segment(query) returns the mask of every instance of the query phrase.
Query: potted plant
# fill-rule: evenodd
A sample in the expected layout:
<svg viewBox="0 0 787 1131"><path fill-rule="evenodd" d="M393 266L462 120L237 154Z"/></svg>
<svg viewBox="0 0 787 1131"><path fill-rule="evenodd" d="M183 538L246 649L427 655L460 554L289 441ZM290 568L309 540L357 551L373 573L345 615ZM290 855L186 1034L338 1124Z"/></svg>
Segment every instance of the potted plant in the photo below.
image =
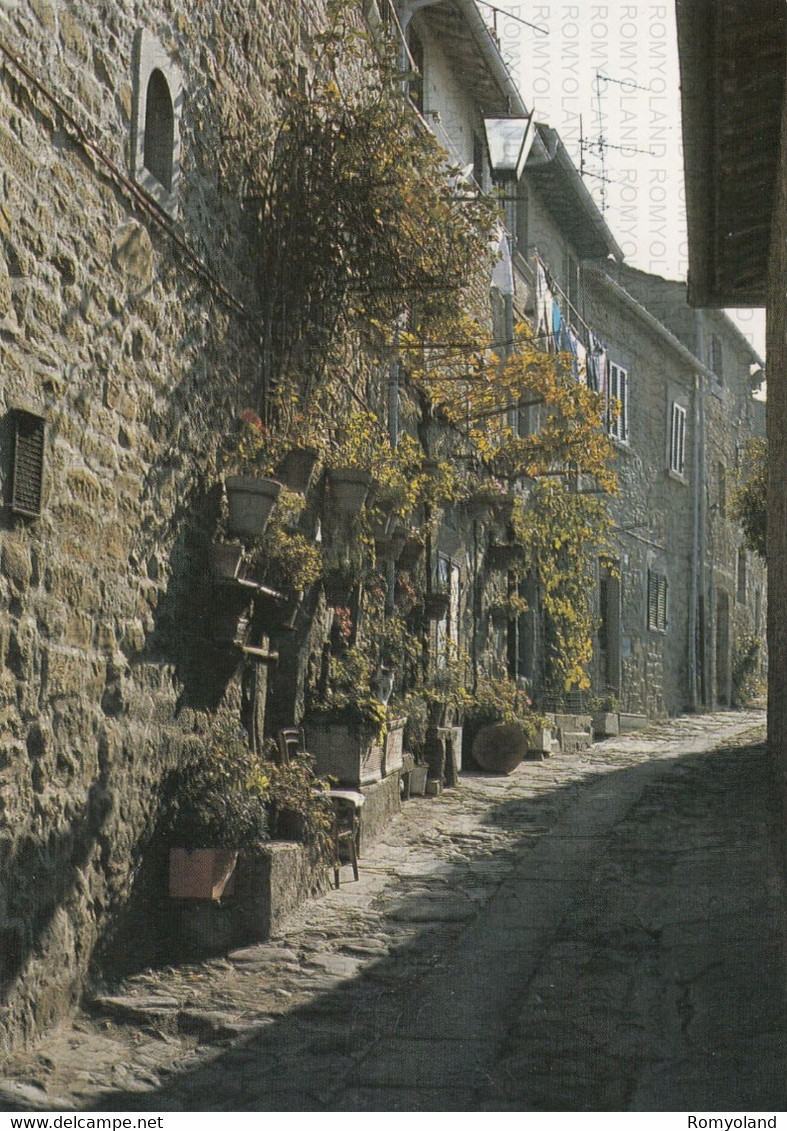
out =
<svg viewBox="0 0 787 1131"><path fill-rule="evenodd" d="M263 761L250 750L245 734L235 731L226 720L186 758L169 782L166 833L170 848L169 894L174 898L215 900L231 893L235 868L240 851L252 851L268 839L267 805L269 786Z"/></svg>
<svg viewBox="0 0 787 1131"><path fill-rule="evenodd" d="M263 538L258 540L250 555L246 575L264 587L256 600L266 619L288 622L303 599L304 592L312 587L321 576L323 567L322 555L318 546L293 525L304 502L288 490L284 490L280 504Z"/></svg>
<svg viewBox="0 0 787 1131"><path fill-rule="evenodd" d="M424 613L428 620L443 620L449 611L450 603L450 595L447 590L439 589L434 589L430 592L425 594L424 599Z"/></svg>
<svg viewBox="0 0 787 1131"><path fill-rule="evenodd" d="M246 409L240 415L233 434L225 440L223 454L225 469L231 473L224 477L228 508L227 531L231 536L243 539L252 539L261 536L264 532L281 489L281 482L271 477L274 446L273 435L263 424L258 414L251 409Z"/></svg>
<svg viewBox="0 0 787 1131"><path fill-rule="evenodd" d="M507 625L529 610L529 605L526 600L515 593L510 593L503 599L497 601L489 607L489 616L493 627L499 630L505 629Z"/></svg>
<svg viewBox="0 0 787 1131"><path fill-rule="evenodd" d="M510 496L505 486L497 478L491 478L479 484L464 501L464 507L468 517L476 521L486 521L498 513L498 509Z"/></svg>
<svg viewBox="0 0 787 1131"><path fill-rule="evenodd" d="M486 554L485 563L488 569L492 571L505 571L514 569L524 564L526 552L525 547L522 543L513 542L494 543L489 546Z"/></svg>
<svg viewBox="0 0 787 1131"><path fill-rule="evenodd" d="M359 647L345 647L339 656L325 655L326 668L317 687L312 690L305 725L308 750L315 756L315 771L322 777L336 778L339 782L356 787L378 781L382 776L384 729L388 716L388 709L373 690L376 667Z"/></svg>
<svg viewBox="0 0 787 1131"><path fill-rule="evenodd" d="M529 733L534 729L529 718L530 699L509 678L483 678L478 681L466 714L466 724L472 735L472 757L480 767L491 772L508 774L513 771L527 754Z"/></svg>

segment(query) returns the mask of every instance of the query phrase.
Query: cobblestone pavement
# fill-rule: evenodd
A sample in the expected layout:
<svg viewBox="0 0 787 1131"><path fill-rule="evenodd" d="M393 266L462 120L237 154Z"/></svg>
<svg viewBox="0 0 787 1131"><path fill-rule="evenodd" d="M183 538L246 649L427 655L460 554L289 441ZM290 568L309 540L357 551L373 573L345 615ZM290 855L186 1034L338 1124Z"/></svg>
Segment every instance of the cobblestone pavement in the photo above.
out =
<svg viewBox="0 0 787 1131"><path fill-rule="evenodd" d="M782 1110L786 1109L784 892L769 840L763 712L749 711L682 718L572 754L523 764L508 778L471 773L439 798L414 798L361 861L361 876L298 910L274 939L213 961L137 974L3 1069L0 1103L4 1110L191 1111Z"/></svg>

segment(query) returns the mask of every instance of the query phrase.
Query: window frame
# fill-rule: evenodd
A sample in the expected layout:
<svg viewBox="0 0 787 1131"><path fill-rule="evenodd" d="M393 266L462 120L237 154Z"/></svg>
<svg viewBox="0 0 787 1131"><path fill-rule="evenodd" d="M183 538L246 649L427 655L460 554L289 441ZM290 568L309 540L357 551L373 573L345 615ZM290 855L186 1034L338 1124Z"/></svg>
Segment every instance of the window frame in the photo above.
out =
<svg viewBox="0 0 787 1131"><path fill-rule="evenodd" d="M608 371L607 414L607 428L609 436L620 443L628 445L630 433L629 418L630 383L629 370L617 362L610 361ZM612 413L611 400L617 400L621 408L618 412Z"/></svg>
<svg viewBox="0 0 787 1131"><path fill-rule="evenodd" d="M140 27L135 35L133 62L134 94L132 129L132 168L133 178L140 188L165 211L174 217L178 209L181 152L180 127L183 98L183 86L181 72L158 40L145 29ZM169 187L162 183L145 163L146 128L150 82L155 71L159 71L167 86L172 106L172 128L171 182Z"/></svg>
<svg viewBox="0 0 787 1131"><path fill-rule="evenodd" d="M688 413L686 407L676 400L671 401L669 425L669 443L668 464L670 472L682 479L685 479L686 459L686 437Z"/></svg>

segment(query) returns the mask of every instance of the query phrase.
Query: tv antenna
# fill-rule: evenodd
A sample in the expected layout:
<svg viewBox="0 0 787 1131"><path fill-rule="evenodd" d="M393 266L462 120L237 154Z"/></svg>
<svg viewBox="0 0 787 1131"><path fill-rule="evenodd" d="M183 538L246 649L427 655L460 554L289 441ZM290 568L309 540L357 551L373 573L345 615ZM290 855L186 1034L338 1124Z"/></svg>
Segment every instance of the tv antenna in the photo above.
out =
<svg viewBox="0 0 787 1131"><path fill-rule="evenodd" d="M614 182L607 174L607 150L615 150L625 154L639 154L652 155L650 151L630 145L618 145L607 141L605 129L605 118L602 101L602 93L606 93L607 84L612 83L628 91L638 90L647 92L649 88L640 85L629 79L616 79L597 69L595 73L594 85L597 137L593 142L584 137L582 117L580 115L580 175L600 181L601 185L599 192L601 213L608 209L607 185ZM594 172L587 168L585 153L589 153L597 157L600 171Z"/></svg>

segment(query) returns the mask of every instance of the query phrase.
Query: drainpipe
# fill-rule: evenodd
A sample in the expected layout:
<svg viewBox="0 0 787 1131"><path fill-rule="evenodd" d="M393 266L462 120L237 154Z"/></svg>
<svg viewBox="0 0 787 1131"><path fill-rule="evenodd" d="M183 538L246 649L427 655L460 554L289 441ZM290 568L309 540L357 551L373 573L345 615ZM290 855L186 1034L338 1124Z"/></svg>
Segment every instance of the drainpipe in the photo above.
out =
<svg viewBox="0 0 787 1131"><path fill-rule="evenodd" d="M699 659L697 641L699 586L699 470L700 448L700 376L695 373L693 393L693 464L692 535L689 620L688 629L689 678L690 704L692 711L696 712L698 708L698 685L697 672Z"/></svg>
<svg viewBox="0 0 787 1131"><path fill-rule="evenodd" d="M394 328L393 349L393 355L389 363L388 396L388 432L391 448L395 451L398 445L399 425L399 385L400 381L398 347L399 347L400 321L397 317ZM394 611L395 603L396 561L388 561L386 571L386 612L390 614Z"/></svg>
<svg viewBox="0 0 787 1131"><path fill-rule="evenodd" d="M693 538L692 585L694 613L693 655L694 659L692 675L693 691L692 704L695 710L699 703L699 691L697 685L698 667L702 663L703 706L708 705L708 659L706 646L708 621L711 612L706 605L702 619L698 624L699 597L704 596L706 544L705 501L705 376L695 373L694 420L695 425L694 446ZM705 353L702 311L696 310L695 315L697 354L702 362ZM698 650L697 631L698 627L702 633L702 647Z"/></svg>

